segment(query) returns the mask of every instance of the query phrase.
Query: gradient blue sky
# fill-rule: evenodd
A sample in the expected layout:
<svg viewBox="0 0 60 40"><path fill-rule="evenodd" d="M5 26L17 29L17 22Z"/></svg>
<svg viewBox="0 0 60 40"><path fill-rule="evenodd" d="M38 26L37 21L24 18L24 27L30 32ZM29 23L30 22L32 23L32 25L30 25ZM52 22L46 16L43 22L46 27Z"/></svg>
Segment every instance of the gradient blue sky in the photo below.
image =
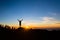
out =
<svg viewBox="0 0 60 40"><path fill-rule="evenodd" d="M17 24L18 21L16 20L19 19L22 17L23 19L23 21L27 22L27 21L31 23L31 22L38 23L40 21L42 21L42 19L40 18L45 17L49 17L47 18L52 17L58 21L60 21L60 0L0 0L0 23L3 24Z"/></svg>

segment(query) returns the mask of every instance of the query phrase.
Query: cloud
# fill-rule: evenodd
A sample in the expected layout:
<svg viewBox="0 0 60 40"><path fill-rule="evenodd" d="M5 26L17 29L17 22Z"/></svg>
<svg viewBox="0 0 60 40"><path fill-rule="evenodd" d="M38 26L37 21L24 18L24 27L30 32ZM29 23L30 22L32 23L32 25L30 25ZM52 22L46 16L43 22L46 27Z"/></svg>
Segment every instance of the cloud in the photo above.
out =
<svg viewBox="0 0 60 40"><path fill-rule="evenodd" d="M41 23L55 23L59 21L52 17L41 17L42 20Z"/></svg>
<svg viewBox="0 0 60 40"><path fill-rule="evenodd" d="M56 13L52 13L52 15L58 15Z"/></svg>
<svg viewBox="0 0 60 40"><path fill-rule="evenodd" d="M48 12L49 15L56 16L57 14L56 13Z"/></svg>
<svg viewBox="0 0 60 40"><path fill-rule="evenodd" d="M60 22L59 22L55 24L60 24Z"/></svg>

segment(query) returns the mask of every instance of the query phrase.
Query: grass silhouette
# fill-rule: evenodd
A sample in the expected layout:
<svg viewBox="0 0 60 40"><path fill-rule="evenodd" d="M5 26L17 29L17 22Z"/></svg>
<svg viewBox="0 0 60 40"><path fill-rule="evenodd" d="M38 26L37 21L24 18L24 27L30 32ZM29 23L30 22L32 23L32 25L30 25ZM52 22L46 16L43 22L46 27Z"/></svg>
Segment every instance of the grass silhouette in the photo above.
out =
<svg viewBox="0 0 60 40"><path fill-rule="evenodd" d="M60 33L57 32L60 32L60 30L56 31L57 30L50 31L43 29L30 29L27 31L23 28L14 29L13 26L11 30L10 26L6 25L5 26L1 25L0 26L0 40L47 40L51 39L51 40L53 39L51 38L56 39L59 35L60 37L59 33L60 35ZM54 37L55 38L53 38L53 37ZM59 38L58 37L58 39L59 39Z"/></svg>

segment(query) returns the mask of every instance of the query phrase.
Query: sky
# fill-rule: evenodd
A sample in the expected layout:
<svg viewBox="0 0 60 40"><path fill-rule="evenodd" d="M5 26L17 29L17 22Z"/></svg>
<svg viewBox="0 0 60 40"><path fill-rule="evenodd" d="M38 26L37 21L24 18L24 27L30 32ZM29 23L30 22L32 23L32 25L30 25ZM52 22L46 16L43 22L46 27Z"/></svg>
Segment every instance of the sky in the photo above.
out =
<svg viewBox="0 0 60 40"><path fill-rule="evenodd" d="M43 28L48 27L46 28L51 27L60 27L60 0L0 0L0 24L4 24L16 26L18 25L18 23L17 19L23 19L22 24L22 26L37 27L38 28L42 27Z"/></svg>

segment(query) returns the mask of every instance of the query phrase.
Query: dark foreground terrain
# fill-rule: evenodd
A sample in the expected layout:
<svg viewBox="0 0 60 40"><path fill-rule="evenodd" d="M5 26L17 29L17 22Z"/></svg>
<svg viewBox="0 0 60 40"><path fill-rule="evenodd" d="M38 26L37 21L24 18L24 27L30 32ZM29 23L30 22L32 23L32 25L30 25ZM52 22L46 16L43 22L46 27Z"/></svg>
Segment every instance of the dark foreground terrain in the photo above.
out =
<svg viewBox="0 0 60 40"><path fill-rule="evenodd" d="M34 29L24 30L23 28L13 29L15 28L10 29L8 26L2 27L4 26L0 25L0 40L60 40L60 30L56 31L56 30L51 31L39 29Z"/></svg>

